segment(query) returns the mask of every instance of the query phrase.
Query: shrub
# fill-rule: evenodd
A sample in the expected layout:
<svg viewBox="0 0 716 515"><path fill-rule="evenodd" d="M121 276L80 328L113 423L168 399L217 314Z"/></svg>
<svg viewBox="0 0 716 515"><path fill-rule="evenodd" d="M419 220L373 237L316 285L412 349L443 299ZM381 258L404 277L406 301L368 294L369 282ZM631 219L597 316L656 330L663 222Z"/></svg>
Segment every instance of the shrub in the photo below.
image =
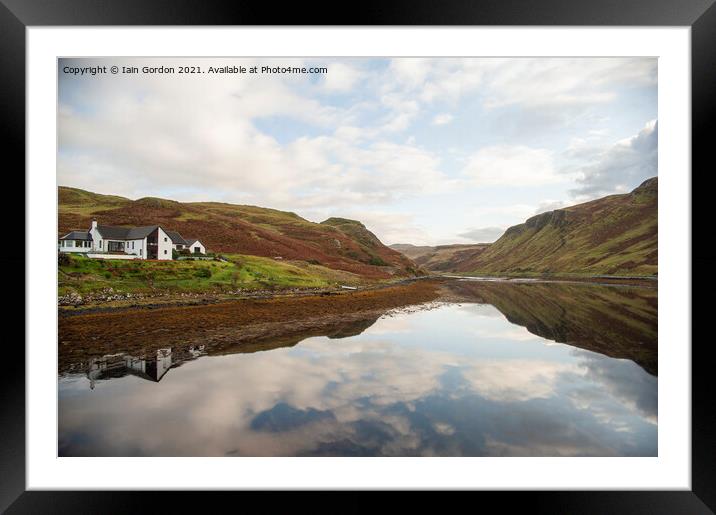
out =
<svg viewBox="0 0 716 515"><path fill-rule="evenodd" d="M374 256L370 258L369 263L370 265L379 266L386 266L387 264L383 259L377 256Z"/></svg>
<svg viewBox="0 0 716 515"><path fill-rule="evenodd" d="M112 273L108 271L104 273L104 277L107 279L111 279L112 275Z"/></svg>
<svg viewBox="0 0 716 515"><path fill-rule="evenodd" d="M68 254L64 253L58 253L58 265L61 266L69 266L71 262L70 257Z"/></svg>
<svg viewBox="0 0 716 515"><path fill-rule="evenodd" d="M210 278L212 274L212 273L211 269L207 268L201 268L196 271L194 275L197 277L202 278Z"/></svg>

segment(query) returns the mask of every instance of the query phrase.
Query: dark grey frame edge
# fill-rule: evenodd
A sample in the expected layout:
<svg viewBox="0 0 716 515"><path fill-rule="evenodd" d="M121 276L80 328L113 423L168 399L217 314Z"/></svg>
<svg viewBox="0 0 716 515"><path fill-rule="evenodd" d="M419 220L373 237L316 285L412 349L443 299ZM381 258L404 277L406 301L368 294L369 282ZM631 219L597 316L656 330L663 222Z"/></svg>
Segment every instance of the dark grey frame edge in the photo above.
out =
<svg viewBox="0 0 716 515"><path fill-rule="evenodd" d="M439 4L428 1L362 2L359 9L342 19L329 4L314 3L313 8L285 3L279 11L269 3L169 0L0 0L0 125L4 155L24 171L25 162L25 27L48 25L301 25L551 25L692 26L692 170L700 169L699 188L694 188L692 175L692 234L704 234L699 229L708 230L709 186L706 166L712 164L710 135L716 118L716 11L713 0L611 0L592 3L586 0L490 0L486 1L452 0ZM716 466L716 416L711 406L714 388L709 380L707 342L692 346L692 491L591 492L527 492L515 495L486 492L481 496L499 496L499 503L528 503L532 512L597 513L712 513L716 508ZM25 368L17 365L6 369L0 379L0 415L2 434L0 449L0 509L15 513L57 511L106 512L144 511L150 492L81 492L25 491ZM695 291L706 291L715 281L707 275L716 263L716 252L703 249L692 253L693 274L701 273ZM10 203L17 202L25 213L25 173L6 177L5 186L16 192ZM3 270L25 269L24 251L9 256L1 255ZM6 345L6 360L10 363L25 363L24 347ZM166 510L168 501L186 506L187 494L167 492L157 494ZM693 319L707 320L707 304L693 303ZM24 291L19 274L8 278L8 288L14 292ZM14 295L16 315L8 320L25 320L25 303L19 303ZM108 494L112 499L111 508L107 503ZM24 342L24 325L20 336Z"/></svg>

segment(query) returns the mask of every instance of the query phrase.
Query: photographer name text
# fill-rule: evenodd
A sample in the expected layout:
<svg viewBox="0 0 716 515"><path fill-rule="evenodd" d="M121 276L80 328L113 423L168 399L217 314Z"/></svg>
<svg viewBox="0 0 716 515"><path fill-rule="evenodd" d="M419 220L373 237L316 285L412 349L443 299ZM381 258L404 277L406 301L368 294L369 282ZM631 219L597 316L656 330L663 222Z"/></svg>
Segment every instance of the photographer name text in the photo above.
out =
<svg viewBox="0 0 716 515"><path fill-rule="evenodd" d="M114 66L94 66L78 67L66 66L61 70L65 74L79 76L114 75L180 75L211 74L221 75L232 74L267 74L272 75L295 74L328 74L328 67L265 66L238 66L234 65L220 66L146 66L139 67L133 66Z"/></svg>

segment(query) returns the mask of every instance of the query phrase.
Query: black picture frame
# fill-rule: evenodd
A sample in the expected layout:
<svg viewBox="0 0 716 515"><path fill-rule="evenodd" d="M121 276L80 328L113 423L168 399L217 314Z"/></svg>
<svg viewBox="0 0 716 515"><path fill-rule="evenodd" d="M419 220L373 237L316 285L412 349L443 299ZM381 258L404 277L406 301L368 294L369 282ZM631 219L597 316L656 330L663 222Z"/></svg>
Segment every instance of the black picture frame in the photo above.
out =
<svg viewBox="0 0 716 515"><path fill-rule="evenodd" d="M713 161L710 137L716 118L716 7L713 0L535 0L443 1L366 1L338 10L338 4L271 2L164 0L0 0L0 115L4 163L9 163L4 176L5 191L15 192L5 202L5 213L25 213L25 29L32 26L159 25L425 25L682 26L691 26L692 116L692 170L701 170L697 175L692 171L692 234L710 236L708 210ZM87 513L144 512L148 502L159 502L164 510L186 505L186 494L175 492L87 492L25 491L25 351L17 342L24 339L25 300L22 273L7 273L5 285L11 293L7 325L17 333L13 339L6 333L4 349L6 366L1 374L0 509L9 513L37 513L73 511ZM692 348L692 491L653 491L480 493L487 498L496 498L502 509L526 503L534 513L713 513L716 509L716 410L712 409L714 387L710 380L709 339L700 340ZM692 272L700 277L693 291L707 291L714 280L708 276L716 262L716 251L702 249L697 253L691 250ZM17 250L1 255L3 271L25 270L25 251ZM708 304L692 302L692 319L706 320ZM688 349L691 342L668 342ZM221 496L248 495L244 493L213 493ZM19 223L15 218L10 225L17 230ZM426 507L421 494L414 498ZM363 501L357 500L352 506L359 509ZM693 187L698 177L699 188Z"/></svg>

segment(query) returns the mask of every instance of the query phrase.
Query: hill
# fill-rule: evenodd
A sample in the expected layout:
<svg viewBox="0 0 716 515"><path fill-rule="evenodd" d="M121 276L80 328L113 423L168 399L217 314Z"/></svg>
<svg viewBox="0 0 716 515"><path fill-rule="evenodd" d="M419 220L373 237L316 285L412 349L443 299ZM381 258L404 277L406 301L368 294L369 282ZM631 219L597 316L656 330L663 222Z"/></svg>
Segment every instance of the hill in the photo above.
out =
<svg viewBox="0 0 716 515"><path fill-rule="evenodd" d="M451 292L462 297L465 302L481 302L493 305L512 323L525 327L529 332L547 339L588 350L616 358L633 360L653 376L658 374L658 292L656 288L613 287L570 283L517 283L474 280L454 281L450 286Z"/></svg>
<svg viewBox="0 0 716 515"><path fill-rule="evenodd" d="M94 217L103 225L136 226L157 224L180 233L185 237L197 237L212 251L220 253L233 253L307 262L311 264L353 273L365 278L382 279L394 276L411 276L417 273L413 262L398 252L387 247L360 222L341 218L332 218L320 223L313 223L293 213L260 207L213 202L186 203L151 197L132 200L123 197L99 194L79 189L60 186L58 190L59 217L58 236L73 230L86 230Z"/></svg>
<svg viewBox="0 0 716 515"><path fill-rule="evenodd" d="M523 275L562 274L647 276L657 275L658 241L658 183L656 177L647 180L630 193L609 196L585 203L540 214L530 218L524 223L511 227L496 241L477 257L471 272L479 275L498 274L519 274Z"/></svg>
<svg viewBox="0 0 716 515"><path fill-rule="evenodd" d="M478 258L491 244L459 244L435 246L417 246L409 244L399 244L389 245L392 249L402 253L417 265L430 271L441 272L470 272L475 268Z"/></svg>

